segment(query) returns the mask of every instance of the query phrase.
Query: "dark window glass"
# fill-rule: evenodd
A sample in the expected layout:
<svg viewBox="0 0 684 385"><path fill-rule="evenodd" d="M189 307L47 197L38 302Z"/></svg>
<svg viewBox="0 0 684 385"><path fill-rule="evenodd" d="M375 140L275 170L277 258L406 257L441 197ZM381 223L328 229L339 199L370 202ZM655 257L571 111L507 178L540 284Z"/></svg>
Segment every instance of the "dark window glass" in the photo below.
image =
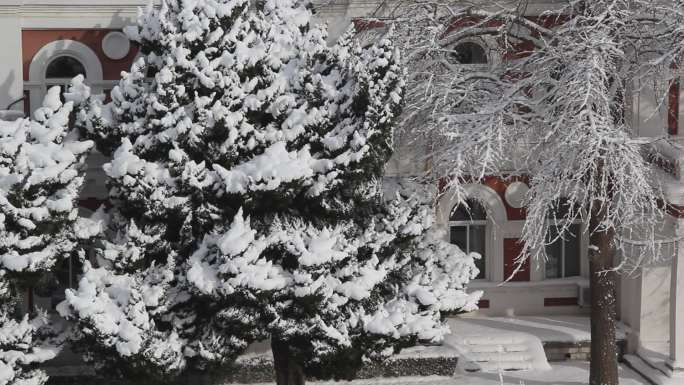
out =
<svg viewBox="0 0 684 385"><path fill-rule="evenodd" d="M561 219L565 218L569 215L571 206L570 205L567 198L560 198L556 203L547 213L547 217L551 219L555 218L557 219ZM572 212L577 212L577 207L576 209Z"/></svg>
<svg viewBox="0 0 684 385"><path fill-rule="evenodd" d="M480 203L475 200L468 200L465 205L461 205L457 207L452 211L450 220L453 222L463 222L450 226L450 241L466 253L475 252L483 256L475 262L479 270L479 274L476 278L485 278L486 274L486 264L485 260L486 250L486 223L482 223L487 220L486 210Z"/></svg>
<svg viewBox="0 0 684 385"><path fill-rule="evenodd" d="M75 288L77 285L78 276L82 270L82 263L78 257L74 256L70 256L57 262L50 273L43 275L33 288L35 294L41 297L46 297L50 298L51 304L51 309L54 310L58 304L64 300L65 296L65 289L70 288Z"/></svg>
<svg viewBox="0 0 684 385"><path fill-rule="evenodd" d="M157 68L151 65L147 67L146 73L146 77L149 78L154 78L158 72L159 72Z"/></svg>
<svg viewBox="0 0 684 385"><path fill-rule="evenodd" d="M565 277L578 276L580 275L580 237L581 229L579 224L575 224L570 227L570 234L567 234L565 238L565 258L564 262L565 266Z"/></svg>
<svg viewBox="0 0 684 385"><path fill-rule="evenodd" d="M468 243L467 226L451 226L451 234L450 239L451 243L456 245L463 251L467 252L468 247Z"/></svg>
<svg viewBox="0 0 684 385"><path fill-rule="evenodd" d="M60 56L51 61L47 68L45 77L48 79L70 79L80 74L85 76L86 72L84 67L81 62L69 56Z"/></svg>
<svg viewBox="0 0 684 385"><path fill-rule="evenodd" d="M563 243L562 239L558 239L546 246L547 261L546 259L546 278L562 278L562 263ZM547 241L553 240L558 234L556 227L552 226L549 230Z"/></svg>
<svg viewBox="0 0 684 385"><path fill-rule="evenodd" d="M459 64L487 64L487 56L484 48L476 43L470 42L464 42L459 44L454 47L452 55Z"/></svg>
<svg viewBox="0 0 684 385"><path fill-rule="evenodd" d="M485 278L485 271L486 265L485 261L486 225L470 225L469 228L469 252L476 252L483 257L475 261L475 263L479 270L479 275L475 278Z"/></svg>
<svg viewBox="0 0 684 385"><path fill-rule="evenodd" d="M466 200L466 205L459 205L452 211L450 221L471 221L486 220L487 217L485 208L477 201L472 199Z"/></svg>
<svg viewBox="0 0 684 385"><path fill-rule="evenodd" d="M485 248L485 241L486 225L471 225L469 231L469 252L476 252L484 256Z"/></svg>
<svg viewBox="0 0 684 385"><path fill-rule="evenodd" d="M580 276L580 236L581 228L579 224L572 224L566 234L546 246L546 250L547 256L545 274L546 278L560 278L576 276ZM549 242L558 236L558 229L554 226L550 226L547 241Z"/></svg>

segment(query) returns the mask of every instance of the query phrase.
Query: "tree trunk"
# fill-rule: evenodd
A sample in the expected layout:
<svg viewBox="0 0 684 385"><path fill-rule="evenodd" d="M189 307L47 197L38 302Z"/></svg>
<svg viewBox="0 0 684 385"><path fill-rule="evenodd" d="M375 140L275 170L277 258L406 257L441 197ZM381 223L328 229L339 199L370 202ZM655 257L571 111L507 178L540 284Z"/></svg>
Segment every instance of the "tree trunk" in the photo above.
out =
<svg viewBox="0 0 684 385"><path fill-rule="evenodd" d="M590 228L592 232L590 239L590 280L591 302L591 350L590 373L590 385L618 385L618 371L616 333L616 273L612 270L614 266L615 249L614 238L616 233L612 230L605 230L600 227L606 213L600 207L595 209L590 218Z"/></svg>
<svg viewBox="0 0 684 385"><path fill-rule="evenodd" d="M305 385L305 377L303 371L302 366L291 358L289 343L275 339L272 339L271 343L274 360L274 365L276 381L277 385Z"/></svg>

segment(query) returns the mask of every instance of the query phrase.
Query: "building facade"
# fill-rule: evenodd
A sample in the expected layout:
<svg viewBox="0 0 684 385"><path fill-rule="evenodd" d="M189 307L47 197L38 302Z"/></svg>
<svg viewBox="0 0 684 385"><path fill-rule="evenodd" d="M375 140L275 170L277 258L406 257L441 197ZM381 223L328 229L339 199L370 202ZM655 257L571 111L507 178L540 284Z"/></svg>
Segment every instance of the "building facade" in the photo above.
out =
<svg viewBox="0 0 684 385"><path fill-rule="evenodd" d="M47 89L52 86L65 86L74 75L83 74L95 92L108 93L137 56L137 49L121 31L125 26L134 24L138 8L148 4L143 0L0 0L0 110L16 110L28 115L40 106ZM438 223L445 227L450 241L459 245L462 249L481 253L480 276L469 287L485 291L478 313L484 315L532 315L587 314L589 301L588 282L588 237L583 231L585 224L579 222L573 227L577 236L559 240L549 247L550 258L546 261L533 261L506 283L502 284L514 271L514 260L522 249L519 242L525 219L522 200L527 188L525 177L502 179L491 177L483 182L466 186L472 209L465 212L447 193L437 204ZM684 241L674 241L663 251L669 255L662 264L641 269L635 274L620 278L619 317L629 327L628 348L633 352L650 349L669 351L671 364L684 360ZM636 85L628 100L628 114L639 136L657 136L668 133L676 143L684 126L678 119L682 106L679 87L671 87L667 103L659 103L651 87ZM666 190L666 199L671 210L662 228L662 239L684 239L684 147L674 144L662 144L661 149L662 160L654 164ZM327 23L333 40L355 20L371 16L381 16L383 9L381 2L355 0L338 0L319 9L318 17ZM107 197L101 165L107 160L101 155L92 154L88 162L87 180L80 204L85 215L93 210ZM500 60L489 42L476 39L457 42L455 49L466 63L480 66ZM399 151L388 167L388 174L397 176L418 173L423 167ZM530 15L552 6L554 1L534 1L527 11ZM36 303L44 307L51 307L61 299L37 296ZM65 268L66 286L75 284L77 269Z"/></svg>

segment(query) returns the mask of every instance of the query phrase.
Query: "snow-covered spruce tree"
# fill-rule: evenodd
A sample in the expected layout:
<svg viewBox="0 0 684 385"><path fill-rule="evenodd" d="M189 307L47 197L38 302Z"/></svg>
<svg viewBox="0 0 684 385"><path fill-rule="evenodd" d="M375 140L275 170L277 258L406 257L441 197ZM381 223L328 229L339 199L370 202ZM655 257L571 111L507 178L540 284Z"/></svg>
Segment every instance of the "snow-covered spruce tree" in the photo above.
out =
<svg viewBox="0 0 684 385"><path fill-rule="evenodd" d="M40 340L43 333L46 319L45 315L41 314L31 320L28 314L21 316L18 309L18 303L20 298L15 289L12 288L4 270L0 270L0 384L5 385L33 384L41 385L47 382L48 377L45 372L37 368L38 364L55 357L57 350L51 347L45 346Z"/></svg>
<svg viewBox="0 0 684 385"><path fill-rule="evenodd" d="M431 139L434 177L450 178L454 192L462 193L461 182L476 180L488 175L528 174L527 219L523 234L524 249L518 261L520 267L527 257L538 260L546 257L545 246L568 234L574 221L587 223L592 300L591 327L592 339L591 384L617 384L617 350L615 340L616 294L616 272L631 270L661 258L657 233L662 216L661 193L655 170L644 153L653 151L648 144L667 139L665 129L661 138L639 138L628 111L629 90L657 79L665 85L656 97L665 100L673 68L680 68L684 45L684 5L680 2L640 0L609 0L571 1L530 18L525 1L502 2L478 7L471 2L458 0L442 2L428 0L419 2L406 2L394 8L400 46L408 59L407 104L403 121L406 129ZM458 63L458 43L472 38L488 40L493 54L502 58L501 62L492 61L486 66L469 66ZM641 231L639 247L635 247L632 228ZM549 237L551 227L558 228L557 235Z"/></svg>
<svg viewBox="0 0 684 385"><path fill-rule="evenodd" d="M81 241L89 239L94 226L88 219L79 219L76 203L83 181L80 169L93 142L78 141L70 134L68 125L73 103L62 104L59 98L59 87L50 89L42 107L35 112L35 120L23 119L12 122L0 121L0 384L44 384L48 375L36 368L38 364L54 357L59 350L46 339L50 331L46 327L47 316L39 309L30 309L33 314L21 315L18 306L22 293L39 281L48 281L57 279L50 271L60 262L70 257L79 255Z"/></svg>
<svg viewBox="0 0 684 385"><path fill-rule="evenodd" d="M441 318L449 312L473 310L479 294L466 294L465 285L477 273L471 257L436 239L430 205L401 193L383 197L383 167L392 152L392 134L403 91L402 72L395 49L386 37L368 49L357 48L351 31L335 47L327 47L325 30L310 24L311 14L304 1L265 0L250 9L246 0L196 1L164 0L160 9L149 8L140 15L138 27L129 33L140 45L144 56L113 92L113 103L104 106L92 98L81 105L77 120L82 132L101 143L112 143L112 135L124 138L106 167L113 206L110 223L111 237L100 252L98 266L87 265L78 290L68 292L60 311L81 326L75 342L95 361L114 364L124 375L173 375L188 368L229 363L253 341L271 338L278 384L303 383L305 374L320 376L348 376L366 359L380 359L419 339L437 341L448 331ZM147 86L141 74L156 73Z"/></svg>
<svg viewBox="0 0 684 385"><path fill-rule="evenodd" d="M92 95L90 89L85 83L85 78L81 74L72 80L69 92L65 94L66 98L75 102L75 125L83 137L94 139L98 151L107 156L111 156L121 143L122 137L128 137L131 142L144 130L138 125L142 124L141 116L145 116L147 107L146 95L148 86L146 78L148 74L145 59L139 58L132 66L129 72L122 73L122 78L110 94L112 101L107 106L103 105L104 95ZM110 124L114 118L118 124L115 125Z"/></svg>

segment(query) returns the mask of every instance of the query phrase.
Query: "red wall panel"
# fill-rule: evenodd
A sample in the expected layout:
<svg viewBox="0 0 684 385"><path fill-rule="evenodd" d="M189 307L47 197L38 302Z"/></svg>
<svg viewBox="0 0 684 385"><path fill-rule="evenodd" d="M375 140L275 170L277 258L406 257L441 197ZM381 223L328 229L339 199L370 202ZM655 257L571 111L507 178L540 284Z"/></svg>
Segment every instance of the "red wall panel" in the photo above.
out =
<svg viewBox="0 0 684 385"><path fill-rule="evenodd" d="M514 273L516 266L515 260L522 252L523 245L518 238L504 238L504 279L508 279ZM524 263L521 270L518 271L509 281L530 281L530 263L528 258Z"/></svg>
<svg viewBox="0 0 684 385"><path fill-rule="evenodd" d="M38 51L47 44L59 40L73 40L84 44L94 51L102 64L104 80L119 80L121 71L128 71L139 49L133 44L131 45L131 49L127 56L119 60L114 60L107 58L103 51L101 44L102 40L112 29L34 29L27 29L22 31L22 47L23 73L24 81L28 81L30 63Z"/></svg>

